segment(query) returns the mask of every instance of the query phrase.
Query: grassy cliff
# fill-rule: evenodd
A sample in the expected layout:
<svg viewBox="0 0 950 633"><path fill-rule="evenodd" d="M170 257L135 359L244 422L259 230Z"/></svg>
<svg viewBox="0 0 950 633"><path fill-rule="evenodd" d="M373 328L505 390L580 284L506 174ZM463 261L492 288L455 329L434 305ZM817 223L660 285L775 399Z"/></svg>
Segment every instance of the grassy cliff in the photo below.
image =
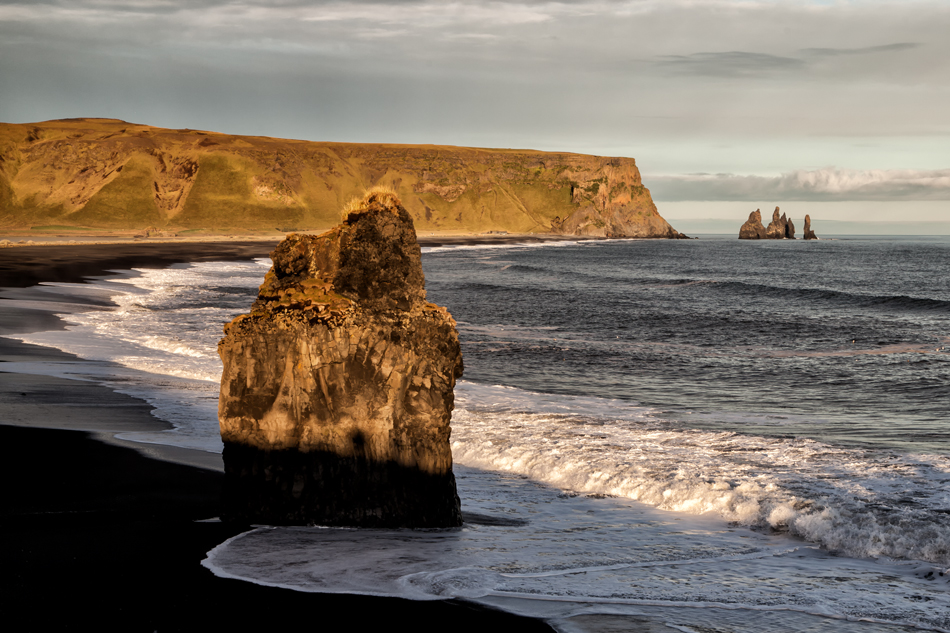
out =
<svg viewBox="0 0 950 633"><path fill-rule="evenodd" d="M348 200L377 184L394 188L420 231L482 232L491 230L523 233L552 232L582 235L664 237L680 236L657 212L632 158L607 158L566 153L418 145L324 143L157 128L110 119L70 119L31 124L0 124L0 228L26 228L43 225L112 229L141 229L149 226L167 230L205 229L224 232L318 230L338 224L339 211Z"/></svg>

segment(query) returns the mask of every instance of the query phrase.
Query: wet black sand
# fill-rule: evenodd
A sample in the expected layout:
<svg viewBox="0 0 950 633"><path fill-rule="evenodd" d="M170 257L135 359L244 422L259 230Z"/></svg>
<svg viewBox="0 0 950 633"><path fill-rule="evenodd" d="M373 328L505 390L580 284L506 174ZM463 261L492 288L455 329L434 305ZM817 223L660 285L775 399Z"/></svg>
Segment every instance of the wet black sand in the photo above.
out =
<svg viewBox="0 0 950 633"><path fill-rule="evenodd" d="M245 528L207 520L218 516L221 484L220 457L189 450L115 444L111 437L118 431L167 429L167 425L150 415L149 405L94 383L4 371L4 362L83 362L59 351L0 338L0 479L3 493L0 505L0 610L6 631L88 630L156 631L175 630L277 630L288 627L318 630L394 630L398 624L415 631L551 630L545 623L479 607L462 601L416 602L399 599L304 593L219 578L200 565L207 551ZM275 244L261 243L170 244L21 247L0 250L0 286L23 288L44 281L80 281L83 276L129 267L162 266L184 261L236 259L265 256ZM0 334L61 328L60 320L46 311L4 306L0 298Z"/></svg>

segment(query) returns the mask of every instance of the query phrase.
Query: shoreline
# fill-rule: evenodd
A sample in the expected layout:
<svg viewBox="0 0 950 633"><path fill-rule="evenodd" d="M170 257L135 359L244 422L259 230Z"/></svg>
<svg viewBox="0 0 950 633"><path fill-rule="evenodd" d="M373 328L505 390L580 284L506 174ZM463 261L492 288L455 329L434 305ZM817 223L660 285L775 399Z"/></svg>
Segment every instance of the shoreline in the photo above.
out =
<svg viewBox="0 0 950 633"><path fill-rule="evenodd" d="M1 514L5 546L0 557L4 572L0 587L5 615L24 630L77 629L91 622L106 630L266 629L299 621L299 613L313 613L313 624L320 625L322 612L357 613L360 627L385 627L400 619L423 631L441 631L447 626L459 631L509 630L551 631L549 624L460 600L422 601L356 595L306 593L217 577L199 563L210 549L249 528L217 522L222 478L220 455L167 446L136 443L113 438L115 433L167 429L171 426L151 415L151 405L94 382L4 370L6 362L93 363L57 350L0 337L0 472L7 483ZM39 246L0 250L0 290L15 289L0 299L0 335L62 329L64 322L51 311L12 304L29 292L21 290L44 282L77 282L121 268L162 267L182 262L265 258L278 241L269 242L217 242L79 246Z"/></svg>
<svg viewBox="0 0 950 633"><path fill-rule="evenodd" d="M0 288L25 288L45 282L59 282L80 283L86 278L105 274L112 270L151 267L163 268L173 264L191 262L248 260L268 256L282 238L275 237L270 239L214 241L151 241L69 244L49 243L0 248ZM602 240L607 238L543 234L513 234L509 235L470 235L418 236L419 247L468 246L589 240Z"/></svg>
<svg viewBox="0 0 950 633"><path fill-rule="evenodd" d="M6 235L0 234L0 248L21 248L35 246L95 246L177 244L196 245L201 244L276 243L293 233L284 234L214 235L180 237L176 236L136 237L117 235L84 236L80 235L48 235L38 234ZM426 232L417 236L418 243L422 246L453 244L503 243L553 241L598 240L611 239L606 237L549 233L522 233L490 232L478 233ZM318 235L330 229L311 231L300 231L295 233Z"/></svg>

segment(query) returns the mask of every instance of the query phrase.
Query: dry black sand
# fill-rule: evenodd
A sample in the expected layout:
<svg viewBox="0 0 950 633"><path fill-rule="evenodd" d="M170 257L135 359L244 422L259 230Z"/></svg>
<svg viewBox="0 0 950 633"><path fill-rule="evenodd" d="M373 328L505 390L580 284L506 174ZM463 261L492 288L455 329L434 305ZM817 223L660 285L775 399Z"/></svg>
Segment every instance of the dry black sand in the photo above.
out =
<svg viewBox="0 0 950 633"><path fill-rule="evenodd" d="M213 631L327 630L388 631L404 628L414 631L551 631L545 623L479 607L462 601L416 602L399 599L305 593L219 578L199 564L209 550L247 527L202 521L218 516L222 474L215 469L220 457L184 450L137 449L102 442L116 432L168 428L151 414L148 404L92 383L3 371L5 361L78 361L73 355L0 337L0 613L5 631L103 630L140 631L188 630ZM264 257L274 245L259 242L25 247L0 250L0 286L24 288L42 281L80 281L82 277L128 267L165 266L176 262ZM59 328L62 323L48 312L4 306L0 298L0 334ZM149 458L155 453L182 463Z"/></svg>

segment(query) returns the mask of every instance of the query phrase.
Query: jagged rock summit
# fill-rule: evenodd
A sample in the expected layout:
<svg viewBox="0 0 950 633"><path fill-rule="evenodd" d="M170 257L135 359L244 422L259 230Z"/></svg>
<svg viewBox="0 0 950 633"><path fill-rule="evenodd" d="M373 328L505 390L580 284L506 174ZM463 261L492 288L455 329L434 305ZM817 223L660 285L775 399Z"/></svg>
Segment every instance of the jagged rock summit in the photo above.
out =
<svg viewBox="0 0 950 633"><path fill-rule="evenodd" d="M776 206L769 226L765 227L762 223L761 213L759 209L751 213L748 220L740 227L739 239L795 239L795 227L792 221L783 213L779 215L780 208ZM806 215L806 231L809 221Z"/></svg>
<svg viewBox="0 0 950 633"><path fill-rule="evenodd" d="M784 213L779 217L780 208L777 206L773 212L772 220L766 230L766 239L795 239L794 234L795 231L794 226L786 217Z"/></svg>
<svg viewBox="0 0 950 633"><path fill-rule="evenodd" d="M393 192L375 189L346 206L344 223L321 235L290 234L272 253L273 267L267 274L251 312L228 323L218 349L223 362L219 414L225 465L224 519L233 521L378 527L448 527L462 524L449 441L455 382L462 373L462 357L454 320L445 309L427 302L420 256L412 220Z"/></svg>

